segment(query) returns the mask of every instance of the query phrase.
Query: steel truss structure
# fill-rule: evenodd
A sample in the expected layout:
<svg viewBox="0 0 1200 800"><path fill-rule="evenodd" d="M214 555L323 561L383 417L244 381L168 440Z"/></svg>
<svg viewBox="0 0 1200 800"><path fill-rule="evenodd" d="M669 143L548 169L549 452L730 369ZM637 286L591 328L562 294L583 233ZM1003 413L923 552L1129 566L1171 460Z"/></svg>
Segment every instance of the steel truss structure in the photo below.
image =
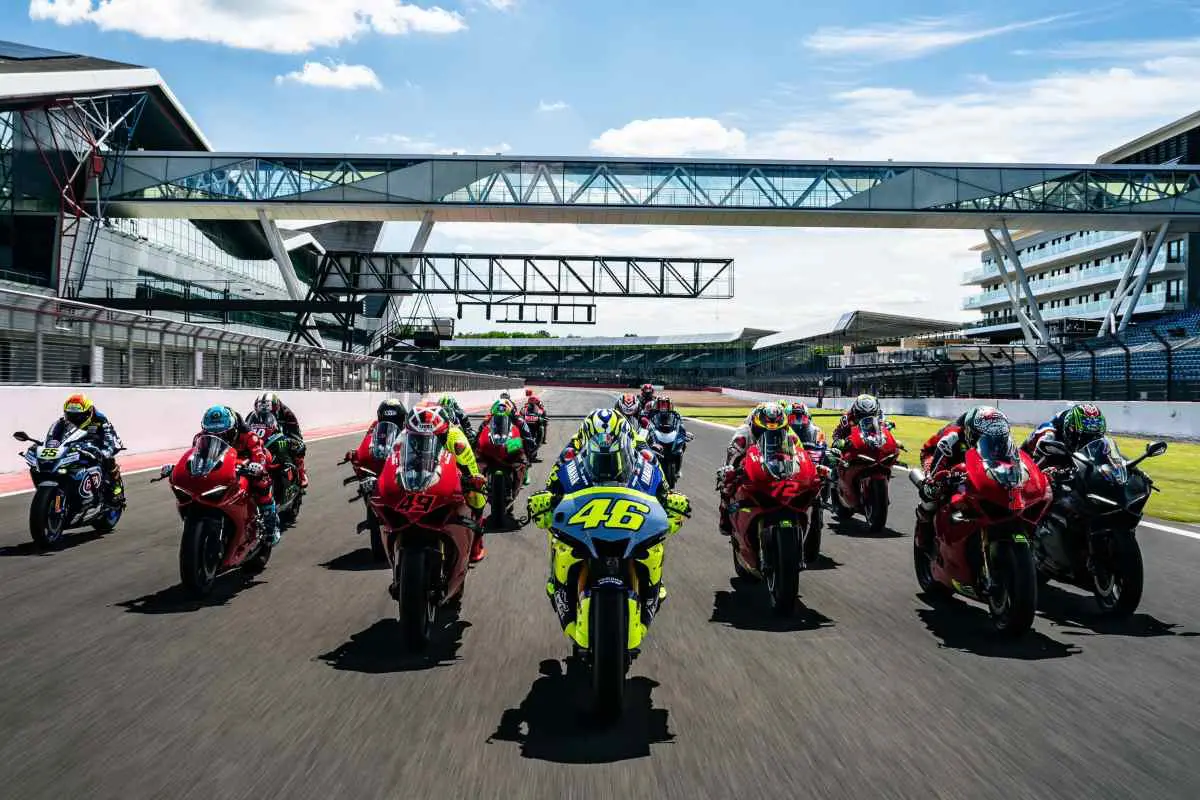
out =
<svg viewBox="0 0 1200 800"><path fill-rule="evenodd" d="M13 161L15 141L15 124L17 116L16 112L8 111L0 111L0 214L12 213L13 207Z"/></svg>
<svg viewBox="0 0 1200 800"><path fill-rule="evenodd" d="M98 232L98 221L106 216L110 188L122 172L122 160L128 150L147 100L147 93L141 90L109 94L64 98L36 107L19 111L25 137L34 144L46 170L58 190L60 203L60 229L58 291L63 296L76 296L82 290Z"/></svg>
<svg viewBox="0 0 1200 800"><path fill-rule="evenodd" d="M664 258L546 255L518 255L394 252L327 251L321 258L306 299L313 302L332 302L370 295L429 298L436 296L454 296L460 306L478 305L506 309L530 305L541 308L568 308L558 298L585 298L589 300L604 297L647 298L730 299L733 295L733 258ZM289 339L311 341L311 312L298 317ZM338 325L346 327L343 347L349 349L356 315L333 313ZM526 298L556 298L556 302L528 303ZM400 336L383 334L389 350ZM594 304L583 313L594 322ZM388 329L413 324L411 320L397 323ZM562 319L579 320L572 311Z"/></svg>
<svg viewBox="0 0 1200 800"><path fill-rule="evenodd" d="M267 207L275 217L319 218L354 205L354 219L419 220L432 209L440 221L612 222L671 224L794 225L884 227L982 228L1006 217L1010 224L1109 229L1150 229L1169 217L1192 218L1200 230L1200 168L1130 165L1027 165L597 159L548 159L492 157L399 157L138 152L128 158L113 188L119 214L253 219L257 207Z"/></svg>

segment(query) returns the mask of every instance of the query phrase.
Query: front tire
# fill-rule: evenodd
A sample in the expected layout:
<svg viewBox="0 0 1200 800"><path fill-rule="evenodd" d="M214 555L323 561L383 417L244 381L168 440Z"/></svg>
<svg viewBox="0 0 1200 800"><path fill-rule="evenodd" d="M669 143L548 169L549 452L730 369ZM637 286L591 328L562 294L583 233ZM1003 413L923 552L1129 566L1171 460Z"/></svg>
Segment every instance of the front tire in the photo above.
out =
<svg viewBox="0 0 1200 800"><path fill-rule="evenodd" d="M886 527L889 508L889 502L888 483L883 480L872 480L868 485L864 502L864 513L870 532L879 533Z"/></svg>
<svg viewBox="0 0 1200 800"><path fill-rule="evenodd" d="M66 494L62 488L56 485L37 488L30 507L29 528L32 540L40 547L54 549L61 545L66 528L68 514ZM55 498L61 498L60 510L55 511Z"/></svg>
<svg viewBox="0 0 1200 800"><path fill-rule="evenodd" d="M488 528L495 531L502 530L508 527L509 523L508 516L508 474L501 469L492 474L489 486L489 502L491 506L491 512L489 516Z"/></svg>
<svg viewBox="0 0 1200 800"><path fill-rule="evenodd" d="M1017 637L1032 628L1037 602L1036 568L1030 547L1009 541L1003 541L992 545L991 564L993 582L996 584L994 594L988 598L988 607L992 622L997 632L1007 637Z"/></svg>
<svg viewBox="0 0 1200 800"><path fill-rule="evenodd" d="M382 534L378 518L373 510L368 506L367 513L367 517L369 525L369 535L371 555L374 561L378 563L382 563L387 561L387 552L382 539Z"/></svg>
<svg viewBox="0 0 1200 800"><path fill-rule="evenodd" d="M919 546L914 537L914 570L918 584L922 592L931 598L942 599L950 596L952 592L948 587L936 580L932 574L932 559L928 552Z"/></svg>
<svg viewBox="0 0 1200 800"><path fill-rule="evenodd" d="M807 564L815 563L819 559L823 525L823 512L818 500L814 502L809 511L809 522L803 548L804 559Z"/></svg>
<svg viewBox="0 0 1200 800"><path fill-rule="evenodd" d="M98 532L105 533L110 532L116 528L123 514L123 508L119 507L112 507L91 523L94 530Z"/></svg>
<svg viewBox="0 0 1200 800"><path fill-rule="evenodd" d="M402 549L397 569L398 599L398 615L405 645L411 650L418 651L424 650L431 642L437 608L432 596L432 585L430 580L429 551L423 548Z"/></svg>
<svg viewBox="0 0 1200 800"><path fill-rule="evenodd" d="M794 612L799 586L799 546L797 529L791 525L780 525L773 529L768 549L764 547L767 564L763 565L772 611L779 616L788 616Z"/></svg>
<svg viewBox="0 0 1200 800"><path fill-rule="evenodd" d="M1144 585L1144 566L1139 544L1131 532L1113 533L1108 557L1105 564L1093 566L1093 595L1102 614L1114 616L1128 616L1136 611L1143 593Z"/></svg>
<svg viewBox="0 0 1200 800"><path fill-rule="evenodd" d="M224 548L221 535L222 520L206 517L190 517L185 520L180 548L180 576L181 584L187 593L196 598L205 597L211 592L224 557Z"/></svg>
<svg viewBox="0 0 1200 800"><path fill-rule="evenodd" d="M593 593L591 601L591 616L589 634L589 643L592 654L592 683L596 717L603 722L611 722L619 718L623 712L627 661L628 627L628 606L624 592L608 587Z"/></svg>

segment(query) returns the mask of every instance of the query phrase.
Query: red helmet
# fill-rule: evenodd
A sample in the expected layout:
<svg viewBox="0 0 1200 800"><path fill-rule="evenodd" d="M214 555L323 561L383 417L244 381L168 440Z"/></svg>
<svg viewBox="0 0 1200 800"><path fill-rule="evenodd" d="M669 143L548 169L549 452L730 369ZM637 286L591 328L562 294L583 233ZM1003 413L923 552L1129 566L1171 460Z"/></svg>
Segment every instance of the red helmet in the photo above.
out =
<svg viewBox="0 0 1200 800"><path fill-rule="evenodd" d="M614 409L626 416L631 416L637 413L640 407L636 397L631 393L625 393L615 402Z"/></svg>
<svg viewBox="0 0 1200 800"><path fill-rule="evenodd" d="M415 434L443 436L449 431L449 422L440 407L432 408L416 408L408 416L405 426L406 430Z"/></svg>
<svg viewBox="0 0 1200 800"><path fill-rule="evenodd" d="M525 396L531 398L535 396L534 391L532 387L525 387Z"/></svg>
<svg viewBox="0 0 1200 800"><path fill-rule="evenodd" d="M668 412L673 411L673 404L671 399L667 396L664 395L657 398L655 406L655 410L659 412Z"/></svg>

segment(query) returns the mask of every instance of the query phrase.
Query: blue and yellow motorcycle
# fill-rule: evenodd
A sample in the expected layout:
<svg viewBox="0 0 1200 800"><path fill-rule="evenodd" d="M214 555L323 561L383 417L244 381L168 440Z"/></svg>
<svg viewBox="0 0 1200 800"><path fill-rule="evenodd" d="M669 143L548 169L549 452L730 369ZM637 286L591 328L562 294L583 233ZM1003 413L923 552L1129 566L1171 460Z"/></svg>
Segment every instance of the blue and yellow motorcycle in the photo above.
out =
<svg viewBox="0 0 1200 800"><path fill-rule="evenodd" d="M626 674L667 594L662 579L664 545L690 511L686 497L666 491L663 474L655 459L635 455L631 443L627 441L600 455L588 444L579 455L563 460L551 474L551 488L530 497L527 507L537 526L548 530L551 569L546 591L566 636L573 641L573 653L590 669L595 715L608 722L620 717L623 709ZM666 497L667 509L659 499L660 493Z"/></svg>

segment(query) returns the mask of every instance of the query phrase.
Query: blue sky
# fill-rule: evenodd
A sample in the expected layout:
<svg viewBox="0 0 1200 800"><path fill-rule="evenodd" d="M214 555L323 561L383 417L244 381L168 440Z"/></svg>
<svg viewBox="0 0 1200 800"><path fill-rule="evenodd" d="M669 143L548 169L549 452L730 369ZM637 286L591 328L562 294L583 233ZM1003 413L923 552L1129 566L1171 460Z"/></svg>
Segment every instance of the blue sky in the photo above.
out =
<svg viewBox="0 0 1200 800"><path fill-rule="evenodd" d="M1164 0L1101 3L1012 1L1002 5L928 0L900 4L869 1L818 4L771 0L735 4L705 0L574 2L567 0L445 0L438 5L385 0L108 0L1 0L3 38L156 67L218 150L404 152L458 151L556 155L596 154L1086 161L1129 138L1195 110L1200 64L1200 3ZM785 231L466 225L442 225L430 245L439 249L689 253L737 257L739 297L731 303L703 305L702 322L667 322L663 332L758 323L784 328L813 313L859 307L954 318L962 315L957 275L972 264L967 248L980 238L971 232ZM597 333L623 332L645 313L631 303L602 305ZM400 247L411 232L397 224L388 242Z"/></svg>

